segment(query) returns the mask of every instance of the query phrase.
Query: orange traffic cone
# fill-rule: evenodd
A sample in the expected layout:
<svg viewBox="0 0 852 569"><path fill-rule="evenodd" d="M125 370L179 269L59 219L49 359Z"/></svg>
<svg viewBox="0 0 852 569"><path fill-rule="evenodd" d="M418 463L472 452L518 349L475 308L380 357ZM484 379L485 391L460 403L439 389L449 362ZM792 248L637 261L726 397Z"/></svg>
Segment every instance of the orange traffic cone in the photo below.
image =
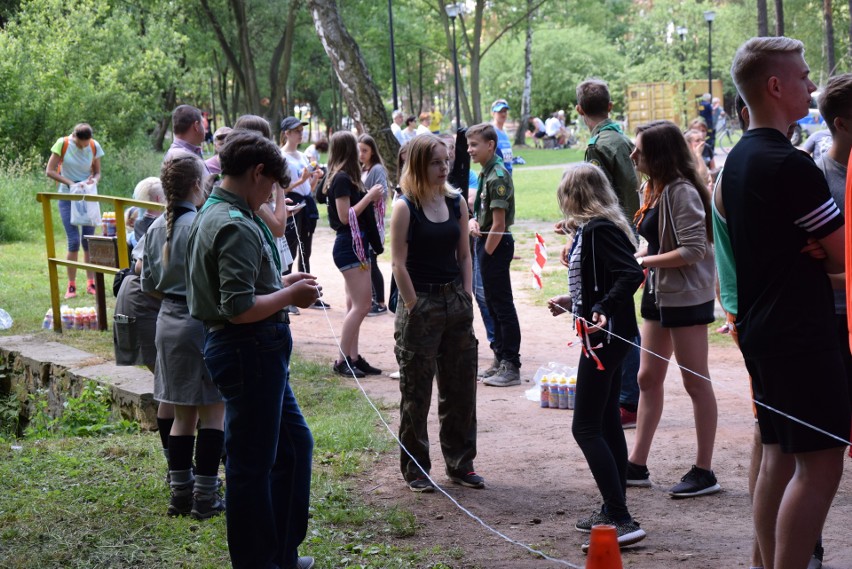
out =
<svg viewBox="0 0 852 569"><path fill-rule="evenodd" d="M611 525L597 525L592 527L586 564L586 569L623 569L621 556L617 538L616 528Z"/></svg>

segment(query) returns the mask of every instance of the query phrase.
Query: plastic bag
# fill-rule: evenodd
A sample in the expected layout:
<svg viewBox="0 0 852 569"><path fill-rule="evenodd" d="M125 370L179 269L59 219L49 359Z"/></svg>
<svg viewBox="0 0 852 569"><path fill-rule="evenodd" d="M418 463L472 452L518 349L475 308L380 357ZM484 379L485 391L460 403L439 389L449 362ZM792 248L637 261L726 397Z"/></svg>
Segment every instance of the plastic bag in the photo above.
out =
<svg viewBox="0 0 852 569"><path fill-rule="evenodd" d="M101 222L101 214L99 201L87 201L84 199L77 201L71 201L70 221L72 225L93 226L98 226ZM78 195L97 195L97 183L88 184L84 182L81 182L70 186L70 193Z"/></svg>

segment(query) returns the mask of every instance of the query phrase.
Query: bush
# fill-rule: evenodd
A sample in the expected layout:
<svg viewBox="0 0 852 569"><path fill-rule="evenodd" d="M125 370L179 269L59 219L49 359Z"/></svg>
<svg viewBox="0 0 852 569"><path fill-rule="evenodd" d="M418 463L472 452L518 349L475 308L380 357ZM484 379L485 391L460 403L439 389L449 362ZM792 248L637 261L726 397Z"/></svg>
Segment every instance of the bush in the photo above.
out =
<svg viewBox="0 0 852 569"><path fill-rule="evenodd" d="M114 417L111 408L111 399L108 388L93 381L87 381L79 397L71 397L66 400L62 414L54 419L47 412L47 401L43 392L31 396L36 411L31 420L26 432L27 437L39 438L76 436L80 437L109 435L114 434L133 434L139 432L138 423Z"/></svg>

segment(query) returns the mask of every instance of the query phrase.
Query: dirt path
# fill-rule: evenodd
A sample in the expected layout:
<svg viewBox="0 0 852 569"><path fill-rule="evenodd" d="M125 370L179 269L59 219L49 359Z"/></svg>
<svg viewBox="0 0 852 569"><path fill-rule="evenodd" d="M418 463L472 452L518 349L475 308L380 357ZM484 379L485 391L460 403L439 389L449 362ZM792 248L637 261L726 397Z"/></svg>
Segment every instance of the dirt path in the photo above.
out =
<svg viewBox="0 0 852 569"><path fill-rule="evenodd" d="M361 484L364 500L388 506L396 504L415 512L421 527L416 536L399 545L421 548L457 549L460 553L454 568L507 568L585 566L585 558L579 549L585 536L572 529L576 519L589 513L601 500L585 461L570 433L571 411L545 410L522 396L532 383L510 388L478 387L478 446L477 471L487 479L486 490L464 489L449 483L442 468L434 399L430 419L434 479L466 508L505 535L563 561L559 563L540 559L490 532L464 514L442 494L417 495L409 491L403 481L395 454L382 461ZM717 569L749 566L752 529L747 486L747 475L753 424L744 368L736 347L711 345L710 366L719 404L719 422L713 467L724 491L712 496L674 502L665 492L689 469L694 459L694 438L691 403L682 386L678 369L670 369L667 383L666 406L649 462L654 489L628 489L628 501L631 511L649 534L645 541L623 552L624 567L652 569L678 567ZM566 346L572 336L568 318L553 319L543 306L535 306L529 297L528 273L512 271L522 332L522 376L529 380L539 366L552 360L576 366L580 348ZM826 569L852 569L852 548L842 515L852 508L850 461L846 460L846 474L825 528ZM331 262L332 232L324 226L315 235L313 267L324 288L324 299L333 306L328 315L337 334L342 326L343 280ZM323 311L305 310L291 321L296 348L301 355L330 363L336 351ZM361 330L361 352L370 363L389 372L397 370L393 352L393 315L366 318ZM361 381L371 398L397 403L399 398L398 384L384 375ZM532 251L517 247L523 266L530 263ZM485 335L477 313L474 326L483 346ZM382 262L383 273L390 282L390 264ZM395 429L398 413L385 412ZM487 354L481 350L480 365L487 365ZM627 433L628 446L632 446L635 430ZM540 224L538 230L547 231L547 224Z"/></svg>

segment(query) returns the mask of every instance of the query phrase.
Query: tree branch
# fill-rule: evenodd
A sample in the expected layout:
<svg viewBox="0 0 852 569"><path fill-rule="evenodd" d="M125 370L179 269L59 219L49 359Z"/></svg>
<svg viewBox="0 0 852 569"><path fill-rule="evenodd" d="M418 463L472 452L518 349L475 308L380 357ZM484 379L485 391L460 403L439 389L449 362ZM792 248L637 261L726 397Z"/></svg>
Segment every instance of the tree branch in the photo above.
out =
<svg viewBox="0 0 852 569"><path fill-rule="evenodd" d="M245 86L245 77L242 71L238 60L234 51L230 45L225 35L221 25L209 5L208 0L200 0L201 6L212 26L216 36L223 51L236 76L238 82Z"/></svg>
<svg viewBox="0 0 852 569"><path fill-rule="evenodd" d="M482 49L480 54L483 58L490 49L500 38L508 32L527 20L528 17L537 9L546 3L549 0L540 0L531 7L521 16L511 23L497 34L494 38L486 47Z"/></svg>

